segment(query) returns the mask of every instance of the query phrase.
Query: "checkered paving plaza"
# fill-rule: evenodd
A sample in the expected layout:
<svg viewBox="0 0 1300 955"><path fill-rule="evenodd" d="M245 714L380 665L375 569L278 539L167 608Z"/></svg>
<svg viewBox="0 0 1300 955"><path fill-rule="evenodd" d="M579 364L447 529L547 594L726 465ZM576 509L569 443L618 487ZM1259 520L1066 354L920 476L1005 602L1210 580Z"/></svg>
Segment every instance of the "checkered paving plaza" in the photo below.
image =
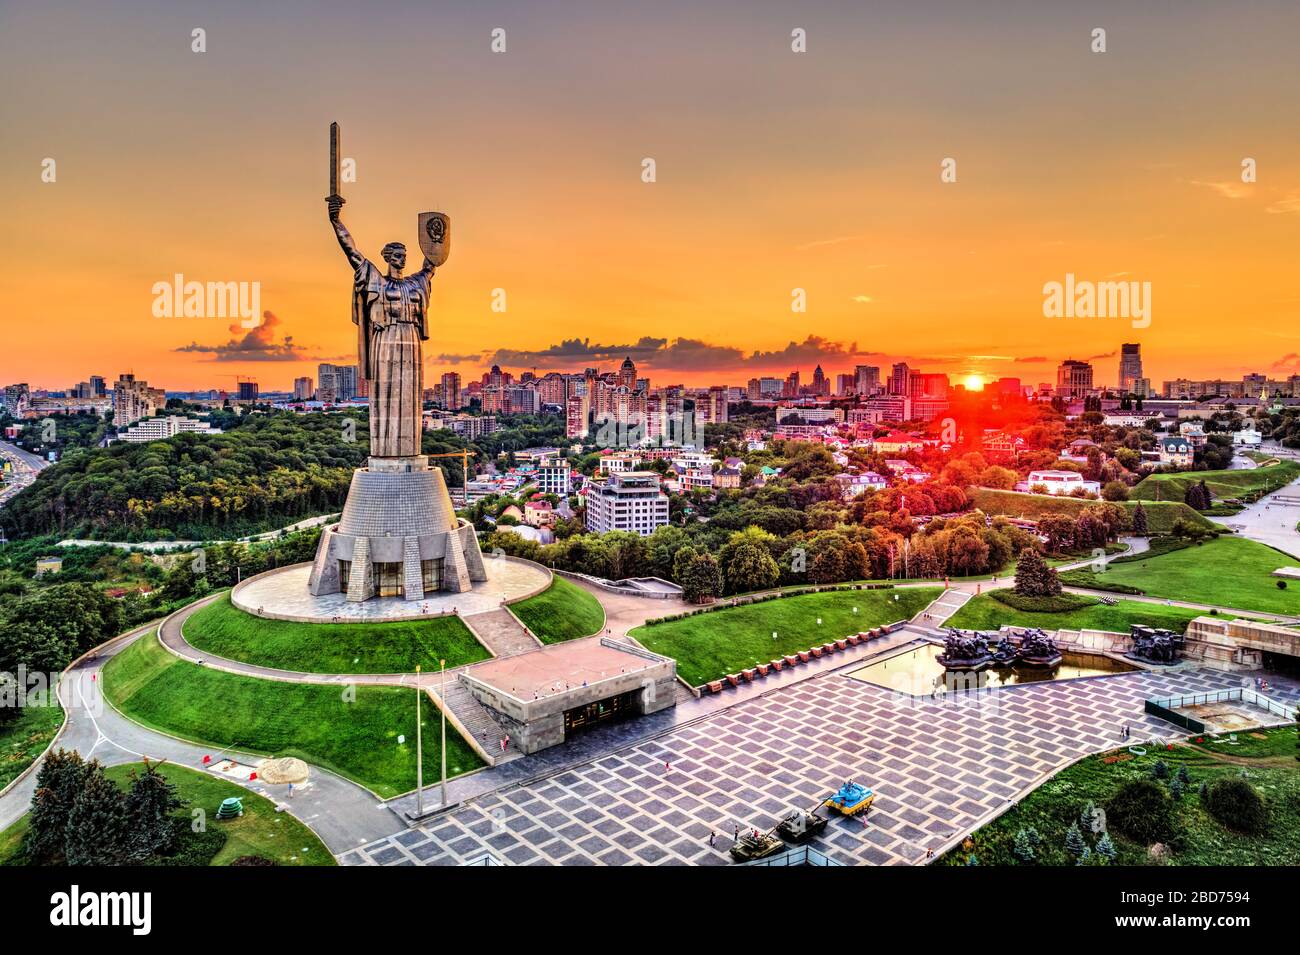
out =
<svg viewBox="0 0 1300 955"><path fill-rule="evenodd" d="M568 770L485 795L413 829L343 854L342 864L458 865L490 853L503 864L616 865L651 864L725 865L735 826L767 829L790 807L812 808L850 777L875 789L877 796L866 822L837 817L811 846L844 865L914 864L1028 791L1077 756L1120 746L1120 726L1130 724L1132 740L1177 736L1178 728L1143 713L1144 698L1241 686L1240 676L1205 670L1131 674L1002 688L941 702L902 696L851 677L842 669L757 697Z"/></svg>

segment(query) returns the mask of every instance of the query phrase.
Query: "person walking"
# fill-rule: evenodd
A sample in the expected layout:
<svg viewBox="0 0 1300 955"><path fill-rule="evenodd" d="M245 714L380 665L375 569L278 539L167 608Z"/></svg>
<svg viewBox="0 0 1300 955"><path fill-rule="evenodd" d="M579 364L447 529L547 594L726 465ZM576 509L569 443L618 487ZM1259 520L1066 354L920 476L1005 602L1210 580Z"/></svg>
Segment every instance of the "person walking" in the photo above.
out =
<svg viewBox="0 0 1300 955"><path fill-rule="evenodd" d="M716 834L716 830L711 830L709 836L709 847L714 848L715 844Z"/></svg>

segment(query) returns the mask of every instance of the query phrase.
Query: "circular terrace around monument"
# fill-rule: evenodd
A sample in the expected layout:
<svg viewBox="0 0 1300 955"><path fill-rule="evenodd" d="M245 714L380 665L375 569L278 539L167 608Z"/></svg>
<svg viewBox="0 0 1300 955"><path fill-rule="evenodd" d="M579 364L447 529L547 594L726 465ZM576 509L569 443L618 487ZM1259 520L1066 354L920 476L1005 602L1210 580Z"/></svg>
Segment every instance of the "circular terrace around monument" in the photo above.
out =
<svg viewBox="0 0 1300 955"><path fill-rule="evenodd" d="M513 557L485 555L484 562L488 580L474 584L468 592L431 594L419 600L408 601L400 597L371 598L365 601L348 601L344 593L315 596L309 593L307 584L312 568L309 562L271 570L245 580L232 590L231 599L234 606L248 613L268 618L308 623L355 622L391 622L455 613L462 617L487 612L541 593L551 585L553 575L550 569L534 562Z"/></svg>

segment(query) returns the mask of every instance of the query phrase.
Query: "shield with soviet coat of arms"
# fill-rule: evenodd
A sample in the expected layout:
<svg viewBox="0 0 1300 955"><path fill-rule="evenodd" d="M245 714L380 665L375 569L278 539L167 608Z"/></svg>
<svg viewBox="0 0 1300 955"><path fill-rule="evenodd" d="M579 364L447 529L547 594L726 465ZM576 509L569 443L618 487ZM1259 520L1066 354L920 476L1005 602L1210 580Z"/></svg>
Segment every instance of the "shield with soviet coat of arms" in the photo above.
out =
<svg viewBox="0 0 1300 955"><path fill-rule="evenodd" d="M449 256L450 244L449 217L442 212L423 212L418 214L418 233L419 245L426 258L436 267L443 265Z"/></svg>

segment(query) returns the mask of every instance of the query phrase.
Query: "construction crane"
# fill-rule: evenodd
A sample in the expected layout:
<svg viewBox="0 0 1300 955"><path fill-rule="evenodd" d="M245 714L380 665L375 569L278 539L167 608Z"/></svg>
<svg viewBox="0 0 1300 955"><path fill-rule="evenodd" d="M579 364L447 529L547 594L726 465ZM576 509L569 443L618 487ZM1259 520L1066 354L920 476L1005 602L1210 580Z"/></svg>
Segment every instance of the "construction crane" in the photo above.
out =
<svg viewBox="0 0 1300 955"><path fill-rule="evenodd" d="M466 448L459 451L441 453L426 455L430 458L461 458L463 471L463 493L465 506L467 507L469 503L468 498L468 462L472 452Z"/></svg>

